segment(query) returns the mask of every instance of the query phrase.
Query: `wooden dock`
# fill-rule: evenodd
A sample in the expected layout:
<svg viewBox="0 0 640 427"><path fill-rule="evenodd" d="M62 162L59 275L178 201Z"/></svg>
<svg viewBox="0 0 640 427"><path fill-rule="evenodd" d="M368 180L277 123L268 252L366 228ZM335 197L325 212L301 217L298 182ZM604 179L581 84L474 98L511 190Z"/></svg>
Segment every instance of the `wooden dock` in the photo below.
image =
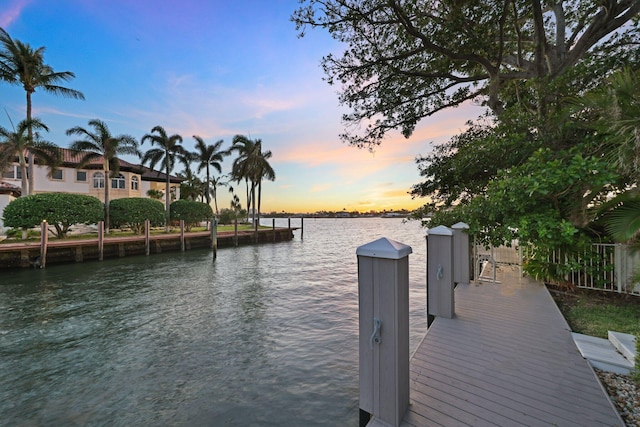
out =
<svg viewBox="0 0 640 427"><path fill-rule="evenodd" d="M436 318L412 358L410 365L410 406L403 419L402 426L615 426L625 426L587 360L582 358L572 339L569 327L545 287L510 274L502 279L502 284L481 284L459 285L455 292L455 318Z"/></svg>

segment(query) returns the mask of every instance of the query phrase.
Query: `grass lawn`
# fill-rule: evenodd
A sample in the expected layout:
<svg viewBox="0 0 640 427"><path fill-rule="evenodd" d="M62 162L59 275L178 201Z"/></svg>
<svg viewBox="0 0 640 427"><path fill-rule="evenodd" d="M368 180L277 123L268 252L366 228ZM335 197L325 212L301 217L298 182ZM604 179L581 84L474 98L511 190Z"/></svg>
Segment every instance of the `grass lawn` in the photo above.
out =
<svg viewBox="0 0 640 427"><path fill-rule="evenodd" d="M560 292L550 287L551 294L573 331L579 333L603 338L607 338L607 331L610 330L640 336L640 296L622 295L611 292L606 292L583 289L577 289L573 292Z"/></svg>
<svg viewBox="0 0 640 427"><path fill-rule="evenodd" d="M36 242L40 241L40 231L30 231L28 239L22 240L20 235L15 238L8 238L0 241L0 244L5 243L15 243ZM64 240L97 239L97 232L82 234L69 234ZM132 231L124 230L111 230L109 234L105 234L105 237L121 237L136 236ZM218 232L223 232L234 231L234 225L219 225L217 228ZM164 227L158 227L156 228L152 228L150 232L151 235L160 235L165 234ZM238 231L248 231L253 230L253 226L249 224L238 224ZM200 232L207 231L206 227L193 227L190 232ZM174 234L179 233L179 227L172 227L169 233ZM270 229L273 227L260 226L259 229ZM50 234L49 240L56 240L58 239Z"/></svg>

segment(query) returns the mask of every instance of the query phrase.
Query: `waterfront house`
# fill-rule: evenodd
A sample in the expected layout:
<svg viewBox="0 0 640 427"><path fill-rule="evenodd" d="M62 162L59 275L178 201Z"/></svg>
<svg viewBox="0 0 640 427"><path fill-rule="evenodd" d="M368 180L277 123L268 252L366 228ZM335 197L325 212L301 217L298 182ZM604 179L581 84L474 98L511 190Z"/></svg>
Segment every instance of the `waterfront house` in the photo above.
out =
<svg viewBox="0 0 640 427"><path fill-rule="evenodd" d="M90 195L104 201L104 185L111 185L109 198L114 199L130 197L149 197L148 192L152 189L162 195L161 201L165 201L166 174L156 171L144 166L119 160L119 172L117 176L110 178L106 177L102 169L103 161L102 157L96 159L84 168L78 169L80 155L72 150L61 148L62 164L51 176L49 168L35 161L34 180L35 193L63 192ZM0 234L3 230L2 215L5 206L21 194L21 171L16 157L14 162L0 174ZM183 179L170 175L170 196L174 201L180 198L180 184Z"/></svg>

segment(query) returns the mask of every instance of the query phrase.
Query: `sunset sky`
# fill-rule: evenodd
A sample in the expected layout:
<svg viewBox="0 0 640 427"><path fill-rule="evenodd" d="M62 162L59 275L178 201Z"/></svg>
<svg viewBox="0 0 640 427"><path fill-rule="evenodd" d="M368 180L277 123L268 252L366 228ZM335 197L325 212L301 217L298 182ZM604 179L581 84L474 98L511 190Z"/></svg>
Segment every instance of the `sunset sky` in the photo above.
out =
<svg viewBox="0 0 640 427"><path fill-rule="evenodd" d="M273 152L271 161L277 180L263 185L262 211L313 212L320 210L368 210L413 209L423 204L425 200L412 200L408 192L420 179L414 158L429 153L433 143L442 142L464 129L466 121L482 114L482 108L470 105L443 112L422 123L408 141L398 133L389 138L373 153L346 145L337 138L343 130L341 115L348 110L338 105L337 89L324 82L320 62L323 55L341 51L341 46L324 31L313 30L300 40L289 17L298 5L298 0L108 0L3 0L0 9L0 24L13 38L37 47L46 46L45 61L57 71L73 71L77 77L65 86L84 92L85 101L56 97L41 91L33 95L34 114L50 127L47 139L65 148L73 140L65 134L66 129L75 126L87 127L88 120L98 118L106 122L113 134L129 134L139 139L157 125L183 136L185 149L194 149L193 135L199 135L209 144L223 138L228 148L234 135L241 134L262 139L264 149ZM16 123L25 116L25 97L23 88L2 83L0 87L0 105ZM225 188L219 190L219 207L228 207L230 198ZM2 110L0 125L10 127L7 115ZM232 158L223 163L223 173L229 173ZM144 151L152 147L147 143L140 148Z"/></svg>

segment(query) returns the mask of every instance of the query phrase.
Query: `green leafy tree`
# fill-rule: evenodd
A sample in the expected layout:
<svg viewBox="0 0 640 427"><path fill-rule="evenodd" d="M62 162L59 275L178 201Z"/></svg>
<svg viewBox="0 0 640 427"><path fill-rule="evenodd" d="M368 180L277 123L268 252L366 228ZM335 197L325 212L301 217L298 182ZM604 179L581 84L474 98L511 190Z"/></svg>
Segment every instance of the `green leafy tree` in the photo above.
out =
<svg viewBox="0 0 640 427"><path fill-rule="evenodd" d="M151 226L159 226L165 223L164 205L158 200L147 198L122 198L112 200L110 204L111 218L113 226L118 228L127 227L131 228L135 234L143 234L146 219L150 221Z"/></svg>
<svg viewBox="0 0 640 427"><path fill-rule="evenodd" d="M373 146L380 143L389 131L399 129L405 137L410 136L420 120L442 110L472 100L481 102L499 116L515 101L529 104L540 118L550 115L549 103L553 102L554 94L548 89L573 68L604 61L612 70L625 62L637 60L637 49L640 3L633 0L612 0L603 5L577 0L547 4L537 0L524 0L519 2L446 0L438 2L387 0L302 0L302 6L291 16L302 36L308 28L323 28L347 47L341 55L329 54L321 60L328 82L341 86L340 102L352 110L342 118L348 128L356 130L342 135L344 140L358 146ZM593 82L598 82L598 74L592 74Z"/></svg>
<svg viewBox="0 0 640 427"><path fill-rule="evenodd" d="M142 144L149 140L152 145L157 145L157 148L152 148L145 152L141 162L144 164L149 163L151 170L159 163L163 165L166 178L165 193L165 200L166 218L165 231L169 233L170 215L170 205L171 201L170 192L170 171L174 168L175 162L181 158L185 158L188 154L181 144L183 138L177 134L169 136L166 131L162 126L154 126L149 134L145 134L142 138Z"/></svg>
<svg viewBox="0 0 640 427"><path fill-rule="evenodd" d="M71 144L70 148L78 153L80 160L77 167L84 168L94 160L101 160L103 169L106 177L104 188L105 229L108 234L110 227L110 191L111 183L109 178L115 177L119 172L119 156L124 155L133 155L140 157L137 141L130 135L120 135L116 136L112 135L106 123L97 119L92 119L87 123L93 128L93 132L79 126L71 128L66 131L67 135L76 135L82 137Z"/></svg>
<svg viewBox="0 0 640 427"><path fill-rule="evenodd" d="M65 238L73 225L80 224L95 224L104 219L104 209L101 201L94 197L85 195L66 193L43 193L19 198L13 201L6 206L3 213L5 226L25 229L38 226L45 219L55 230L55 235L59 238Z"/></svg>
<svg viewBox="0 0 640 427"><path fill-rule="evenodd" d="M13 131L0 127L0 138L2 138L0 145L0 171L4 170L13 163L13 159L17 157L21 173L22 196L26 196L28 192L27 176L33 174L27 172L27 160L24 153L31 153L31 156L37 158L49 167L49 175L61 164L61 158L59 149L53 143L40 139L38 130L48 131L48 127L38 119L34 118L29 121L27 120L20 121L17 126ZM30 128L36 130L33 138L29 138L28 133Z"/></svg>
<svg viewBox="0 0 640 427"><path fill-rule="evenodd" d="M163 199L163 193L160 191L155 189L151 189L146 192L147 196L151 198L156 200L160 200Z"/></svg>
<svg viewBox="0 0 640 427"><path fill-rule="evenodd" d="M219 224L224 225L226 225L233 224L236 218L236 213L233 209L227 208L222 208L219 214Z"/></svg>
<svg viewBox="0 0 640 427"><path fill-rule="evenodd" d="M32 96L38 88L54 95L77 99L84 99L82 92L59 85L75 78L75 74L69 71L57 72L50 66L44 63L45 47L34 49L29 45L13 39L4 29L0 28L0 76L8 83L22 86L26 94L26 118L28 126L27 133L29 141L33 141L34 137L32 125L34 123L32 115ZM33 172L29 176L29 194L34 194L34 183ZM34 170L34 159L31 155L28 160L30 172Z"/></svg>
<svg viewBox="0 0 640 427"><path fill-rule="evenodd" d="M189 231L192 226L201 222L211 220L213 217L213 212L210 205L205 203L188 200L176 200L171 205L171 220L176 221L184 220L186 229Z"/></svg>

